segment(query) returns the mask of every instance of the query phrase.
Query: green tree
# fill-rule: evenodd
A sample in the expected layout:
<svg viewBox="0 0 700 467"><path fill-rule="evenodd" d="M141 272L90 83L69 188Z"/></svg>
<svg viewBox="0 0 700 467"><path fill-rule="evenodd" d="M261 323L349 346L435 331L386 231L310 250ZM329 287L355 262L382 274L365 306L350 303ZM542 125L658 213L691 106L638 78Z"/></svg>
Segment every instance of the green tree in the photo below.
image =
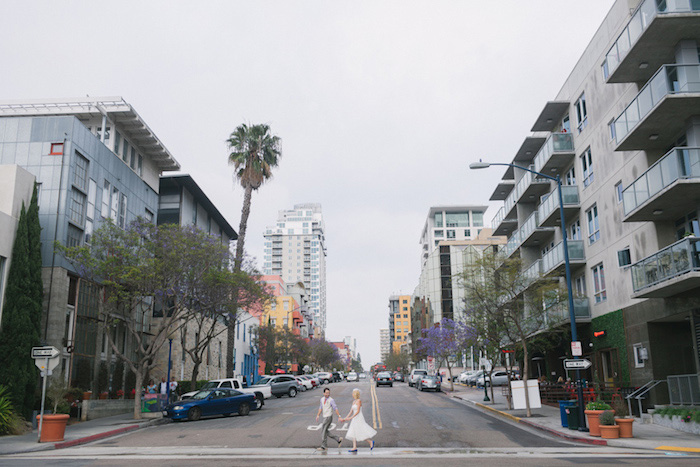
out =
<svg viewBox="0 0 700 467"><path fill-rule="evenodd" d="M322 339L314 339L310 344L311 351L310 360L312 367L318 370L321 370L330 368L341 359L338 349L332 344Z"/></svg>
<svg viewBox="0 0 700 467"><path fill-rule="evenodd" d="M397 353L392 350L387 356L384 361L388 371L407 371L410 361L410 355L406 353L402 352Z"/></svg>
<svg viewBox="0 0 700 467"><path fill-rule="evenodd" d="M38 379L38 371L31 356L31 348L39 345L43 290L41 279L41 261L39 237L38 214L36 207L36 187L28 210L22 205L8 275L0 331L0 380L7 384L12 403L16 410L28 419L34 407L35 397Z"/></svg>
<svg viewBox="0 0 700 467"><path fill-rule="evenodd" d="M240 270L243 262L245 240L253 190L259 189L261 185L272 177L272 169L277 166L281 153L281 141L279 137L271 134L269 125L263 124L252 125L240 124L230 135L227 141L230 152L228 158L230 164L234 166L235 176L244 190L244 197L235 254L234 271ZM227 338L226 367L227 376L232 377L234 372L233 363L235 328L235 320L230 320L228 326Z"/></svg>

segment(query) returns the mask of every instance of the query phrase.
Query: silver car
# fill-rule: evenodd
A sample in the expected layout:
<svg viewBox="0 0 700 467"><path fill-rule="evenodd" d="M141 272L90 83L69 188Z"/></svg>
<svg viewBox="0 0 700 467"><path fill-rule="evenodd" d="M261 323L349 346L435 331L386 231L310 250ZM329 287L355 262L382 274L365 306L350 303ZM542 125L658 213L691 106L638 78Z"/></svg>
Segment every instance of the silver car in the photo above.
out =
<svg viewBox="0 0 700 467"><path fill-rule="evenodd" d="M439 376L435 375L423 375L418 381L416 385L420 391L429 390L433 390L437 392L441 392L441 381Z"/></svg>

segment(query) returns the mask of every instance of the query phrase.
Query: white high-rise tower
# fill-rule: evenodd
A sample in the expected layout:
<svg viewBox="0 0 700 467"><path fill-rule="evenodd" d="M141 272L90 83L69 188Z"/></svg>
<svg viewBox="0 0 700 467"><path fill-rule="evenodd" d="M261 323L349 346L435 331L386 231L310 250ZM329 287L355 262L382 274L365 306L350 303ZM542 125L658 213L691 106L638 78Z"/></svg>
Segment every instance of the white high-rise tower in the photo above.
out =
<svg viewBox="0 0 700 467"><path fill-rule="evenodd" d="M324 225L321 205L313 203L296 204L292 210L279 211L276 225L267 227L265 233L264 265L263 270L266 275L280 275L286 283L303 283L309 297L309 312L313 318L314 336L325 335L326 323L326 283L325 260L327 252L325 244Z"/></svg>

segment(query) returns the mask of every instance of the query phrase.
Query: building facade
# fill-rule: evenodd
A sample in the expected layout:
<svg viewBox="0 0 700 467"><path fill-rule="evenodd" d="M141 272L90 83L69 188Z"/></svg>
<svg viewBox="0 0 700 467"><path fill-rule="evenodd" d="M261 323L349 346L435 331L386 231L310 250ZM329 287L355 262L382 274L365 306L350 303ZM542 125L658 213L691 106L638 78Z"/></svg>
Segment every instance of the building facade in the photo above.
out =
<svg viewBox="0 0 700 467"><path fill-rule="evenodd" d="M326 325L326 259L325 230L321 204L296 204L293 209L279 212L276 225L267 227L264 234L265 239L264 250L264 265L263 270L266 275L279 275L287 284L302 283L308 294L308 308L313 320L315 335L321 336L325 335Z"/></svg>
<svg viewBox="0 0 700 467"><path fill-rule="evenodd" d="M440 241L457 241L468 240L476 238L484 225L484 216L487 206L443 206L431 207L427 216L420 239L421 247L421 266L425 265L428 256L437 246Z"/></svg>
<svg viewBox="0 0 700 467"><path fill-rule="evenodd" d="M158 205L159 176L163 172L179 169L179 164L130 104L119 97L100 98L58 99L35 101L0 101L0 165L18 165L34 176L38 185L44 289L45 293L41 334L42 341L62 351L62 369L75 381L79 370L84 373L81 379L93 380L100 362L114 363L104 335L97 329L97 290L91 284L81 280L65 260L54 252L55 241L71 246L90 242L92 232L107 218L119 226L124 226L139 216L155 221ZM115 337L125 355L133 355L133 344L122 328Z"/></svg>
<svg viewBox="0 0 700 467"><path fill-rule="evenodd" d="M700 179L700 5L691 1L617 0L555 98L545 104L528 135L512 159L513 164L561 178L566 230L561 232L556 184L524 170L510 166L490 198L505 202L491 223L495 234L508 236L506 254L520 256L526 274L559 278L563 275L563 235L567 236L574 291L580 304L575 309L585 356L595 363L585 378L619 386L641 386L652 380L667 380L671 387L681 375L699 374L700 305L697 298L700 281L700 260L698 255ZM560 363L565 347L547 356L547 374L565 375ZM665 400L664 388L651 393L651 401Z"/></svg>
<svg viewBox="0 0 700 467"><path fill-rule="evenodd" d="M390 332L388 328L383 328L379 330L379 334L380 342L379 340L380 350L380 357L382 361L385 361L391 350L391 339Z"/></svg>
<svg viewBox="0 0 700 467"><path fill-rule="evenodd" d="M393 295L389 297L389 330L391 342L391 352L397 354L405 350L408 343L411 331L411 295Z"/></svg>

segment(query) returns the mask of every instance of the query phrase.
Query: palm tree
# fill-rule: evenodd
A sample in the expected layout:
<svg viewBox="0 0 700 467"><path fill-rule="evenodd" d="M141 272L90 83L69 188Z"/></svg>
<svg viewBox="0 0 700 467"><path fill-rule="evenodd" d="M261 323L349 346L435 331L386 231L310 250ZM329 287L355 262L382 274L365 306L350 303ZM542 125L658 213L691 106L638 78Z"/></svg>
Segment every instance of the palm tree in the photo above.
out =
<svg viewBox="0 0 700 467"><path fill-rule="evenodd" d="M234 262L234 268L236 272L241 270L244 253L244 247L247 224L250 212L252 194L253 190L257 190L263 183L272 177L272 168L277 167L281 153L281 141L279 137L271 134L269 125L263 124L254 125L240 124L231 134L227 141L230 152L228 159L230 164L234 166L236 178L245 191ZM236 323L234 319L229 321L227 345L227 373L229 377L233 376L234 327Z"/></svg>

